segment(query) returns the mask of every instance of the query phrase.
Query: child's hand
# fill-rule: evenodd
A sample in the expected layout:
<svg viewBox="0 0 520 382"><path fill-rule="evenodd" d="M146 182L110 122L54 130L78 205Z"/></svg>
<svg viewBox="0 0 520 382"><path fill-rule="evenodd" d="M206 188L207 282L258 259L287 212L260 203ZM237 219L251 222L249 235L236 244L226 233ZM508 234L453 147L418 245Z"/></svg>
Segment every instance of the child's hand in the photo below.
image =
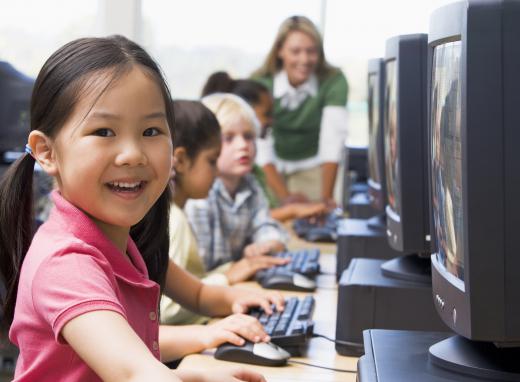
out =
<svg viewBox="0 0 520 382"><path fill-rule="evenodd" d="M269 242L264 242L260 243L252 243L248 245L244 248L244 254L245 258L250 257L268 255L270 254L270 251L271 247Z"/></svg>
<svg viewBox="0 0 520 382"><path fill-rule="evenodd" d="M251 308L260 306L268 315L273 313L272 305L276 306L277 311L283 311L284 309L285 300L281 293L277 291L268 291L251 289L232 287L230 293L234 294L230 297L233 299L232 308L233 313L246 313Z"/></svg>
<svg viewBox="0 0 520 382"><path fill-rule="evenodd" d="M328 208L326 204L317 202L315 203L294 203L290 205L292 209L294 218L307 218L322 215L328 212Z"/></svg>
<svg viewBox="0 0 520 382"><path fill-rule="evenodd" d="M244 368L234 367L232 368L228 368L214 369L209 372L205 372L201 373L203 378L202 382L266 382L266 380L261 374Z"/></svg>
<svg viewBox="0 0 520 382"><path fill-rule="evenodd" d="M257 319L251 316L237 313L218 321L218 322L201 327L202 333L202 340L207 349L216 347L224 343L228 342L238 346L242 346L246 340L257 343L261 341L268 342L270 339Z"/></svg>
<svg viewBox="0 0 520 382"><path fill-rule="evenodd" d="M245 257L233 264L225 273L226 276L230 285L250 279L256 272L262 269L270 268L277 265L283 265L289 262L291 259L284 259L268 256L261 255L257 256Z"/></svg>
<svg viewBox="0 0 520 382"><path fill-rule="evenodd" d="M327 206L327 210L330 211L331 211L338 207L338 206L334 198L327 197L323 197L322 199L323 203Z"/></svg>
<svg viewBox="0 0 520 382"><path fill-rule="evenodd" d="M283 251L285 249L285 245L279 241L275 240L270 240L262 242L250 244L244 248L244 256L247 257L266 255L273 254L271 253Z"/></svg>

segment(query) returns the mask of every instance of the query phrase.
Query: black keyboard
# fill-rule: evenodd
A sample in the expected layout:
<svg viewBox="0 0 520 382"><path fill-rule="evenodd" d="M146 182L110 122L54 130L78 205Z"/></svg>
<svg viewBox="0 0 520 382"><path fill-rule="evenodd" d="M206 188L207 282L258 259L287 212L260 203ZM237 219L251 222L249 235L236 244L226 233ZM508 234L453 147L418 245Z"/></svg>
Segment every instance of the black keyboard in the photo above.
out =
<svg viewBox="0 0 520 382"><path fill-rule="evenodd" d="M312 277L318 275L320 268L319 262L320 254L320 250L316 248L305 249L281 252L272 256L282 258L290 258L291 260L289 263L264 270L262 270L256 273L256 278L259 282L264 277L283 270L301 274L303 275Z"/></svg>
<svg viewBox="0 0 520 382"><path fill-rule="evenodd" d="M300 250L283 252L273 255L282 258L291 258L290 262L286 264L259 271L255 275L255 279L265 288L272 289L289 290L310 292L316 290L316 283L313 278L319 273L319 261L320 253L318 249L304 249Z"/></svg>
<svg viewBox="0 0 520 382"><path fill-rule="evenodd" d="M337 226L338 222L343 216L343 212L339 209L327 214L324 218L313 221L306 219L295 219L293 225L293 229L298 236L308 241L315 242L335 242L337 239Z"/></svg>
<svg viewBox="0 0 520 382"><path fill-rule="evenodd" d="M260 308L251 309L248 314L257 318L263 326L265 330L271 337L271 341L294 355L298 353L301 346L306 344L313 332L314 323L312 320L315 302L314 297L309 295L303 298L293 297L286 299L285 308L283 312L279 312L273 307L273 314L268 315Z"/></svg>

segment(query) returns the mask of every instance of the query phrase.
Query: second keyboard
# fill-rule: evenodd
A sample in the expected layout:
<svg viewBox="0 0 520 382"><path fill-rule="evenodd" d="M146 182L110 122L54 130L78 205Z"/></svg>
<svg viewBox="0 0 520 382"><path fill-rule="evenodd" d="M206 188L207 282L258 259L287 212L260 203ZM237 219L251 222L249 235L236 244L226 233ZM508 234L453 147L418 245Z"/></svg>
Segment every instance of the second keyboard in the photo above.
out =
<svg viewBox="0 0 520 382"><path fill-rule="evenodd" d="M307 343L308 339L312 334L314 325L312 318L314 310L315 301L313 296L310 295L303 298L293 297L286 299L285 308L283 312L278 312L275 308L273 314L268 315L260 308L250 310L248 314L257 318L263 326L266 333L271 336L271 341L292 353L292 348L297 348Z"/></svg>

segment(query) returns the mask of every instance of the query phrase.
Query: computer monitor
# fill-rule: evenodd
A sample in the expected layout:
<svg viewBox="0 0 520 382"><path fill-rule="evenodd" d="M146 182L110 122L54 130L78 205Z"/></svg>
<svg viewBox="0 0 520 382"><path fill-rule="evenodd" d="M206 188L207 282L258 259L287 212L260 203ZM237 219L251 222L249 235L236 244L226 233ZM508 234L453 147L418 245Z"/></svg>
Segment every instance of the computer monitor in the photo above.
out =
<svg viewBox="0 0 520 382"><path fill-rule="evenodd" d="M23 150L29 131L29 118L30 102L34 80L18 71L10 64L0 60L0 161L4 163L4 153L13 150Z"/></svg>
<svg viewBox="0 0 520 382"><path fill-rule="evenodd" d="M368 159L368 190L370 203L375 212L379 214L383 214L386 203L386 190L384 164L383 106L384 100L384 62L382 58L368 60L368 74L367 78L368 90L368 128L369 136Z"/></svg>
<svg viewBox="0 0 520 382"><path fill-rule="evenodd" d="M430 257L430 241L427 163L427 38L426 34L399 35L387 40L384 63L385 67L384 122L384 145L387 198L386 212L388 241L392 248L405 254L418 254Z"/></svg>
<svg viewBox="0 0 520 382"><path fill-rule="evenodd" d="M429 133L430 149L429 169L431 184L433 222L432 235L435 250L431 257L434 304L441 319L459 335L432 346L429 357L435 365L468 374L501 380L520 380L520 368L516 365L520 356L520 243L518 231L520 224L520 79L520 1L479 0L458 2L438 9L431 15L429 32L430 124Z"/></svg>

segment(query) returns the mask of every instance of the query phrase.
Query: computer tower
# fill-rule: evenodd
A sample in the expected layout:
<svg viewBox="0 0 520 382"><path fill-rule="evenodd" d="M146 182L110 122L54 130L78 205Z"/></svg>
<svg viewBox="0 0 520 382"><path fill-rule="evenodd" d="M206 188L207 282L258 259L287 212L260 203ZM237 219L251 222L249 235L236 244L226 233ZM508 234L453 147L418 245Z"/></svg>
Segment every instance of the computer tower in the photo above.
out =
<svg viewBox="0 0 520 382"><path fill-rule="evenodd" d="M378 224L371 224L371 219L343 219L338 222L337 233L337 251L336 274L338 281L341 276L342 272L346 269L353 258L359 257L371 259L392 259L402 254L393 249L389 246L385 231Z"/></svg>
<svg viewBox="0 0 520 382"><path fill-rule="evenodd" d="M370 328L445 331L449 330L436 313L432 297L431 284L424 282L418 282L407 281L385 275L381 268L385 260L354 258L347 269L343 272L338 287L338 304L336 330L336 339L350 344L336 343L336 349L339 354L353 356L363 355L363 331Z"/></svg>

